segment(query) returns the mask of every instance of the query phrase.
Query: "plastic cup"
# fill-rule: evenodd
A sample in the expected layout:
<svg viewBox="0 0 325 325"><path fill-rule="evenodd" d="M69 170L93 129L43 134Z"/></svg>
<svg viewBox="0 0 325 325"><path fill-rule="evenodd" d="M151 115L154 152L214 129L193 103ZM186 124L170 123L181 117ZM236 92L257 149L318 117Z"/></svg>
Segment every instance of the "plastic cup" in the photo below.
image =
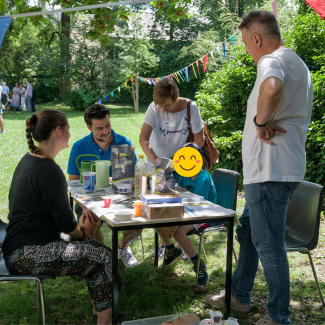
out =
<svg viewBox="0 0 325 325"><path fill-rule="evenodd" d="M139 201L134 201L134 216L136 217L140 217L142 214L142 201L138 200Z"/></svg>
<svg viewBox="0 0 325 325"><path fill-rule="evenodd" d="M111 198L107 198L105 197L103 198L104 202L104 206L106 207L110 207L111 203Z"/></svg>
<svg viewBox="0 0 325 325"><path fill-rule="evenodd" d="M95 189L96 173L94 172L84 172L82 173L83 177L83 181L84 191L87 192L93 192Z"/></svg>

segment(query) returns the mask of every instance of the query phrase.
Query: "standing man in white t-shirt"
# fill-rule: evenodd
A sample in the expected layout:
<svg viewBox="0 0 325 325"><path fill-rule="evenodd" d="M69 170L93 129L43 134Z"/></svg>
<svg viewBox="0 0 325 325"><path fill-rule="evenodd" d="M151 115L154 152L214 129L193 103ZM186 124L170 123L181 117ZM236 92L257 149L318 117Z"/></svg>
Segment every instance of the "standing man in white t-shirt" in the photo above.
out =
<svg viewBox="0 0 325 325"><path fill-rule="evenodd" d="M246 205L240 220L243 227L237 227L237 238L240 244L239 262L232 279L231 308L238 311L248 312L252 309L250 296L260 258L269 290L269 298L267 306L267 315L255 324L290 324L290 286L289 267L284 243L287 212L288 205L293 194L304 177L306 164L305 155L305 145L312 112L313 92L312 80L308 68L295 52L283 46L278 24L274 15L264 10L247 12L237 29L241 30L246 50L252 57L257 65L257 78L247 104L247 113L242 144L242 151L244 178L244 185ZM216 306L224 306L225 294L207 296L207 302Z"/></svg>

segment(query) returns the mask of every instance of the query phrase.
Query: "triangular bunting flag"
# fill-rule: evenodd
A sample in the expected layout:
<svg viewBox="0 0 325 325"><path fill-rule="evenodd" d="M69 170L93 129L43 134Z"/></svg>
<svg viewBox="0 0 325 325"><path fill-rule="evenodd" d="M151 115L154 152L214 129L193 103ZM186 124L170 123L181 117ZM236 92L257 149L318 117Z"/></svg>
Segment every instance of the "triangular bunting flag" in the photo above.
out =
<svg viewBox="0 0 325 325"><path fill-rule="evenodd" d="M111 96L113 97L113 92L111 92Z"/></svg>
<svg viewBox="0 0 325 325"><path fill-rule="evenodd" d="M120 85L117 89L120 93Z"/></svg>
<svg viewBox="0 0 325 325"><path fill-rule="evenodd" d="M230 38L232 42L233 47L234 49L234 36L233 34Z"/></svg>
<svg viewBox="0 0 325 325"><path fill-rule="evenodd" d="M108 96L106 94L105 98L107 102L108 100Z"/></svg>
<svg viewBox="0 0 325 325"><path fill-rule="evenodd" d="M131 77L131 81L133 84L133 77Z"/></svg>
<svg viewBox="0 0 325 325"><path fill-rule="evenodd" d="M181 75L181 71L176 72L177 74L178 75L179 75L181 80L184 81L185 81L183 78L182 73Z"/></svg>
<svg viewBox="0 0 325 325"><path fill-rule="evenodd" d="M278 1L276 0L272 2L272 7L273 13L275 16L276 18L277 16ZM323 5L325 11L325 7L323 3ZM308 4L308 1L307 2Z"/></svg>
<svg viewBox="0 0 325 325"><path fill-rule="evenodd" d="M206 54L204 58L204 71L205 73L208 58L208 54Z"/></svg>
<svg viewBox="0 0 325 325"><path fill-rule="evenodd" d="M217 49L219 53L221 59L221 57L220 48L221 47L217 46Z"/></svg>
<svg viewBox="0 0 325 325"><path fill-rule="evenodd" d="M193 62L192 65L191 63L196 79L197 77L195 70Z"/></svg>
<svg viewBox="0 0 325 325"><path fill-rule="evenodd" d="M127 82L125 82L124 85L127 89Z"/></svg>
<svg viewBox="0 0 325 325"><path fill-rule="evenodd" d="M225 59L225 43L223 42L222 44L223 48L224 57Z"/></svg>
<svg viewBox="0 0 325 325"><path fill-rule="evenodd" d="M98 100L98 103L101 104L101 100Z"/></svg>
<svg viewBox="0 0 325 325"><path fill-rule="evenodd" d="M200 77L199 65L198 60L196 62L198 70L199 76Z"/></svg>
<svg viewBox="0 0 325 325"><path fill-rule="evenodd" d="M213 52L212 50L210 53L213 59L215 65L218 70L217 64L216 64Z"/></svg>
<svg viewBox="0 0 325 325"><path fill-rule="evenodd" d="M188 67L184 68L183 70L186 76L187 81L189 82L190 80L188 76Z"/></svg>
<svg viewBox="0 0 325 325"><path fill-rule="evenodd" d="M180 83L178 78L175 73L171 75L176 79L178 83Z"/></svg>

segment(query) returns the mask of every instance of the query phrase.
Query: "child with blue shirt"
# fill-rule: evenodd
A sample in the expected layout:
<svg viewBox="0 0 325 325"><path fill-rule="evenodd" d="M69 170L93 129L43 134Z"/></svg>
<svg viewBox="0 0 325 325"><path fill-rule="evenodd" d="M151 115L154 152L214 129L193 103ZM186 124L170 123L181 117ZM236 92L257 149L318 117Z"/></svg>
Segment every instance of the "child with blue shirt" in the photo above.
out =
<svg viewBox="0 0 325 325"><path fill-rule="evenodd" d="M196 275L198 260L198 256L191 240L187 236L188 233L192 231L214 226L214 223L203 223L205 224L185 225L168 227L165 232L162 229L156 230L165 242L166 246L166 252L165 265L170 265L178 261L182 256L182 250L173 244L171 239L173 235L175 239L181 246L190 258L193 264L193 269ZM179 186L183 187L193 193L201 196L205 199L214 203L216 203L216 190L210 175L203 167L198 174L191 177L185 177L181 176L179 183ZM198 286L205 286L209 278L206 268L205 262L201 259L198 280ZM203 157L202 149L196 144L192 142L184 145L181 147L191 147L197 150L201 155ZM168 237L166 239L166 232Z"/></svg>

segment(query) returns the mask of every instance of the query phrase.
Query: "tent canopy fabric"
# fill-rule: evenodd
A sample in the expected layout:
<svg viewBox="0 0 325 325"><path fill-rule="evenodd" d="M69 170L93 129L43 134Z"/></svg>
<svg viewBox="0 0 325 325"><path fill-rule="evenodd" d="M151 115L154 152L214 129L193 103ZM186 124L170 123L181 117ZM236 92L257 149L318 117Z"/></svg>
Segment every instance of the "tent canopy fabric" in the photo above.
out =
<svg viewBox="0 0 325 325"><path fill-rule="evenodd" d="M325 0L304 0L308 5L314 9L323 20L325 20Z"/></svg>
<svg viewBox="0 0 325 325"><path fill-rule="evenodd" d="M0 48L2 43L2 42L8 28L9 28L11 21L11 17L1 17L0 20Z"/></svg>

